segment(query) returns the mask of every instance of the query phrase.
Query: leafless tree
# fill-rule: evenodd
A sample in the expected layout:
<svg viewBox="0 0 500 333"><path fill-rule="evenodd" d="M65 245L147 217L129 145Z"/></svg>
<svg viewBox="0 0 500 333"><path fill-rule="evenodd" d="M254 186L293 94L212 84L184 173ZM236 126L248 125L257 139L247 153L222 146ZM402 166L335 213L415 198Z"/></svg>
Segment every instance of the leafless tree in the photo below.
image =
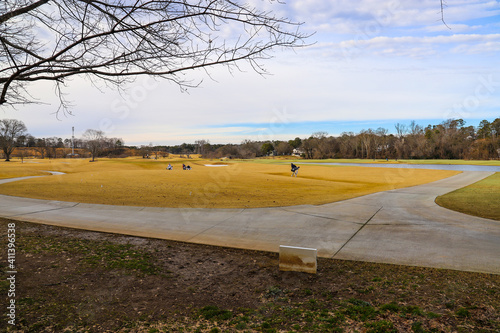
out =
<svg viewBox="0 0 500 333"><path fill-rule="evenodd" d="M16 152L15 156L19 157L21 159L21 163L24 163L24 158L28 156L28 153L25 147L19 147L17 151Z"/></svg>
<svg viewBox="0 0 500 333"><path fill-rule="evenodd" d="M366 151L366 158L370 158L373 157L372 153L373 143L374 145L373 138L374 134L372 129L365 130L363 129L360 133L359 135L361 143L362 153L364 149L365 153ZM362 158L364 158L363 153L362 154Z"/></svg>
<svg viewBox="0 0 500 333"><path fill-rule="evenodd" d="M318 159L330 158L334 156L334 151L337 146L336 140L333 136L328 136L328 132L316 132L312 134L313 141L315 145L314 153L313 154L313 158Z"/></svg>
<svg viewBox="0 0 500 333"><path fill-rule="evenodd" d="M91 129L89 129L84 132L83 137L87 149L88 149L92 156L92 162L95 161L95 158L103 148L105 144L106 140L106 138L103 131Z"/></svg>
<svg viewBox="0 0 500 333"><path fill-rule="evenodd" d="M380 127L375 131L374 130L373 141L375 150L374 155L375 159L377 157L377 153L380 157L386 157L386 151L388 147L387 142L387 138L388 130L384 128Z"/></svg>
<svg viewBox="0 0 500 333"><path fill-rule="evenodd" d="M46 150L47 157L50 159L53 158L57 158L57 150L58 138L56 137L48 137L50 138L45 138Z"/></svg>
<svg viewBox="0 0 500 333"><path fill-rule="evenodd" d="M395 145L396 150L397 154L397 158L401 158L406 155L405 154L405 147L406 149L405 140L405 136L407 135L408 131L407 125L398 123L395 124L395 125L397 141Z"/></svg>
<svg viewBox="0 0 500 333"><path fill-rule="evenodd" d="M44 159L48 152L49 148L48 146L45 138L39 138L36 140L36 144L35 149L40 155L40 159Z"/></svg>
<svg viewBox="0 0 500 333"><path fill-rule="evenodd" d="M201 155L203 156L207 153L206 148L209 147L209 140L206 140L202 139L200 140L196 140L195 143L196 149L196 153Z"/></svg>
<svg viewBox="0 0 500 333"><path fill-rule="evenodd" d="M312 159L314 156L314 152L317 147L318 141L318 139L311 136L310 138L302 140L301 148L304 150L305 158L308 159Z"/></svg>
<svg viewBox="0 0 500 333"><path fill-rule="evenodd" d="M245 140L239 145L237 155L238 155L243 158L255 158L255 157L260 155L261 153L260 149L261 145L257 142L249 140Z"/></svg>
<svg viewBox="0 0 500 333"><path fill-rule="evenodd" d="M311 137L312 136L313 138L322 139L327 137L328 136L328 132L324 131L319 131L312 133Z"/></svg>
<svg viewBox="0 0 500 333"><path fill-rule="evenodd" d="M276 16L272 12L259 10L250 6L227 0L9 0L3 0L0 4L0 106L38 102L29 93L29 83L39 81L53 81L63 109L68 110L68 104L63 91L66 79L76 76L85 76L93 82L100 78L107 84L119 87L141 75L149 75L172 81L184 88L198 85L183 75L190 70L211 67L217 65L227 65L232 70L242 61L248 61L258 73L266 73L259 60L271 57L270 51L279 48L292 48L304 45L307 36L299 31L300 24ZM269 0L279 6L280 0Z"/></svg>
<svg viewBox="0 0 500 333"><path fill-rule="evenodd" d="M276 150L278 155L291 155L293 151L293 147L287 142L283 141L284 142L281 142L277 145Z"/></svg>
<svg viewBox="0 0 500 333"><path fill-rule="evenodd" d="M0 119L0 145L5 155L6 161L10 161L10 156L15 149L16 139L20 136L25 134L27 130L26 126L22 121L14 119Z"/></svg>

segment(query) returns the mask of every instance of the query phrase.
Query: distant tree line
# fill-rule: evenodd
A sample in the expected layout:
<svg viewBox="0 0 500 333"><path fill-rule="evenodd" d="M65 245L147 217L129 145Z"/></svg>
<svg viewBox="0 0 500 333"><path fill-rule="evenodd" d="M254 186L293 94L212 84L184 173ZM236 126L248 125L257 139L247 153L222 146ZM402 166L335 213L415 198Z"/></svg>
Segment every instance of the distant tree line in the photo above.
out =
<svg viewBox="0 0 500 333"><path fill-rule="evenodd" d="M139 156L146 158L166 158L169 154L184 155L199 154L207 158L239 158L246 159L267 156L295 155L308 159L343 158L384 159L500 159L500 117L491 122L482 120L477 127L465 125L465 121L461 119L449 119L437 125L420 126L413 121L408 124L396 123L394 134L389 134L389 130L384 128L362 130L358 133L344 132L339 136L330 136L325 132L315 132L310 137L302 139L298 137L287 141L259 141L245 140L239 144L212 144L207 140L198 140L193 143L183 143L179 145L158 145L126 146L121 138L108 138L103 131L89 129L81 137L73 140L54 137L36 138L27 133L26 126L18 120L8 119L0 119L0 145L5 159L9 160L16 148L21 157L25 156L27 148L35 152L39 158L71 157L74 150L80 155L83 151L89 157L114 157Z"/></svg>
<svg viewBox="0 0 500 333"><path fill-rule="evenodd" d="M198 153L209 158L252 158L272 155L277 156L294 154L308 159L344 158L379 159L500 159L500 117L491 122L485 120L481 121L477 127L471 126L465 126L465 121L461 119L449 119L437 125L419 126L414 120L408 124L395 123L395 134L389 134L389 130L384 128L370 129L363 130L358 133L344 132L338 137L330 136L325 132L315 132L308 138L297 138L286 141L257 141L245 140L239 144L213 145L204 140L197 141L194 145L184 144L173 147L164 147L168 152L185 154Z"/></svg>
<svg viewBox="0 0 500 333"><path fill-rule="evenodd" d="M465 126L465 121L461 119L449 119L437 125L420 126L413 121L408 125L397 123L395 127L395 134L388 134L388 130L383 128L363 130L359 133L343 133L338 137L328 137L322 134L316 134L303 141L304 154L306 158L359 158L376 159L381 158L404 159L500 159L500 117L491 122L485 120L481 121L478 127L470 126Z"/></svg>
<svg viewBox="0 0 500 333"><path fill-rule="evenodd" d="M344 132L339 136L330 136L325 132L315 132L308 138L302 139L298 137L292 140L284 141L270 141L262 142L246 140L239 144L232 144L213 146L205 142L202 153L205 157L218 158L222 157L241 158L251 158L272 155L286 155L295 154L307 159L344 158L381 159L500 159L500 117L491 122L487 120L481 121L477 127L465 125L465 121L461 119L449 119L437 125L419 126L414 120L408 124L395 123L395 134L389 134L389 130L384 128L370 129L363 130L358 133ZM192 151L200 151L199 146L195 145Z"/></svg>
<svg viewBox="0 0 500 333"><path fill-rule="evenodd" d="M14 119L0 119L0 144L5 160L9 161L12 155L16 152L17 157L22 157L35 156L41 158L56 158L77 157L82 155L89 155L93 158L99 156L123 156L125 148L123 145L123 140L119 138L107 138L102 131L92 130L87 130L81 138L76 138L73 140L69 138L64 139L56 137L37 138L28 133L25 124L21 121Z"/></svg>

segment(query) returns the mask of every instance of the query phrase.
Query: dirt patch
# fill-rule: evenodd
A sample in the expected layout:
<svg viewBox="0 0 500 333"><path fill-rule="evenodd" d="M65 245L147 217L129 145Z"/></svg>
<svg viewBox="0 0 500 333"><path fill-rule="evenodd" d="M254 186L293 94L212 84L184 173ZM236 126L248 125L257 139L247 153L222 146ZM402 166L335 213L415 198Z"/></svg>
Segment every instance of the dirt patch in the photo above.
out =
<svg viewBox="0 0 500 333"><path fill-rule="evenodd" d="M278 253L258 252L85 231L0 219L0 230L7 230L8 222L16 224L16 296L17 314L15 327L8 325L4 315L0 322L0 331L35 332L165 332L175 331L194 332L350 332L356 330L364 332L498 332L500 328L500 276L445 270L323 259L318 259L318 274L278 271ZM1 250L2 271L7 271L6 251ZM1 286L2 301L7 299L7 286L4 282ZM7 238L3 237L0 244L2 249L7 249Z"/></svg>

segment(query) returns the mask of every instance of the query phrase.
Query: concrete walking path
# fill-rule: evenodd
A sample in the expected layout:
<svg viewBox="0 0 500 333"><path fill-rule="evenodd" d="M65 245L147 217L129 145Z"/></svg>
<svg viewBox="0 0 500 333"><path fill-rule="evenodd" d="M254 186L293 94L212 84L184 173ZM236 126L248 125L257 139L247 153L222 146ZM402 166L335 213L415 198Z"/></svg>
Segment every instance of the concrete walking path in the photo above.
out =
<svg viewBox="0 0 500 333"><path fill-rule="evenodd" d="M434 203L435 197L476 182L492 174L492 172L465 172L455 176L424 185L377 193L339 202L318 206L307 205L275 208L231 209L192 209L113 206L32 199L0 195L0 217L46 224L91 230L166 239L221 246L278 252L280 245L300 246L318 249L319 256L332 258L451 269L500 274L500 222L466 215L445 209ZM15 181L20 179L6 179L0 183Z"/></svg>

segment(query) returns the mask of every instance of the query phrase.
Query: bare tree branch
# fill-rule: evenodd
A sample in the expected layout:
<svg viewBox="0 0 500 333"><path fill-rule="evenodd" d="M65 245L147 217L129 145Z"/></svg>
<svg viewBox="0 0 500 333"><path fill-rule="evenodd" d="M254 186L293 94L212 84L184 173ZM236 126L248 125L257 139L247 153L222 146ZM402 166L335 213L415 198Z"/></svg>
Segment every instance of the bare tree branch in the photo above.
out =
<svg viewBox="0 0 500 333"><path fill-rule="evenodd" d="M42 5L46 4L50 0L39 0L41 1L37 1L30 5L23 7L18 8L9 12L3 13L5 14L0 15L0 23L2 23L17 16L22 15L31 11Z"/></svg>
<svg viewBox="0 0 500 333"><path fill-rule="evenodd" d="M92 80L102 80L116 86L129 82L139 75L149 75L173 81L182 87L192 86L191 82L180 77L178 73L221 65L238 68L238 62L248 61L256 72L266 73L259 61L271 57L269 51L279 48L303 47L308 36L299 32L300 24L230 0L116 0L103 1L95 0L4 0L0 7L0 106L34 102L32 97L26 94L30 82L41 81L55 81L59 97L63 96L61 86L65 79L74 76L84 76ZM66 102L61 99L61 107L67 111Z"/></svg>
<svg viewBox="0 0 500 333"><path fill-rule="evenodd" d="M444 2L444 0L440 0L441 12L441 20L446 27L451 30L451 28L449 27L445 21L444 16L444 8L446 5Z"/></svg>

